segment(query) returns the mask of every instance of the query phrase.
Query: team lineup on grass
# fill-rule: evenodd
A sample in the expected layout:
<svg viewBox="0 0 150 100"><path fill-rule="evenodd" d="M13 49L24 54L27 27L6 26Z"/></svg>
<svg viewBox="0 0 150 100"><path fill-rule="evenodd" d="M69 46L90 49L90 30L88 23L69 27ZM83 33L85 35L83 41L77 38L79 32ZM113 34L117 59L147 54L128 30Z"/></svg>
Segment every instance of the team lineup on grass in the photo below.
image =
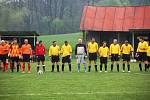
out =
<svg viewBox="0 0 150 100"><path fill-rule="evenodd" d="M84 72L88 71L89 73L91 70L91 66L92 66L94 66L96 72L99 70L101 73L103 70L103 65L106 73L109 67L107 63L108 63L108 58L112 59L111 60L110 68L112 72L115 65L117 66L117 70L119 73L120 67L119 61L120 57L123 59L122 64L122 71L125 72L125 67L126 65L129 73L130 71L130 65L131 55L134 50L133 50L132 46L127 40L120 46L116 39L114 39L112 44L108 47L106 42L104 40L99 48L98 44L95 40L95 38L92 38L90 42L87 45L87 46L83 43L81 38L79 38L77 43L75 47L75 51L76 52L72 52L72 47L69 43L69 41L64 41L64 45L60 48L57 44L57 41L53 41L50 47L49 48L49 57L52 64L52 68L51 72L54 72L55 67L57 68L57 72L61 72L60 71L64 72L65 63L67 63L69 67L69 70L71 73L72 69L72 63L71 65L72 54L75 53L75 54L77 61L77 72L80 72L80 67L82 63L84 67ZM28 39L25 39L23 45L19 45L16 38L14 38L12 43L8 43L7 41L2 40L0 44L0 61L2 62L1 67L2 71L4 72L8 72L9 65L10 67L11 72L14 72L14 69L17 69L17 72L22 71L20 72L25 73L25 65L27 62L28 69L28 73L31 73L31 68L30 61L33 56L33 51L31 46L28 42ZM135 55L136 59L139 63L139 69L142 73L143 69L142 68L142 64L143 62L145 67L144 70L145 72L149 70L150 64L150 45L149 47L148 42L143 39L143 37L139 37L139 42L137 50ZM36 46L35 52L37 63L37 71L40 75L46 71L45 60L46 51L44 45L44 44L41 39L41 41L37 41ZM88 68L87 67L85 59L87 56L89 61ZM97 60L98 56L100 59L100 65L98 68L97 64ZM61 70L60 67L60 57L62 57L61 66ZM93 62L95 63L92 65L92 61Z"/></svg>

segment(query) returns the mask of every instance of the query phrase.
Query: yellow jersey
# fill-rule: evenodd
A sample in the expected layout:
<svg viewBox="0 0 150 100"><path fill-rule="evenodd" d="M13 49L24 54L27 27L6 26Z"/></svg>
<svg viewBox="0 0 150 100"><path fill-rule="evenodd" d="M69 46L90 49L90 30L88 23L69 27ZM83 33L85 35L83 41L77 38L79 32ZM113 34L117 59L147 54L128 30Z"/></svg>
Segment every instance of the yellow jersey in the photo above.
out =
<svg viewBox="0 0 150 100"><path fill-rule="evenodd" d="M96 53L98 50L98 45L95 41L94 43L90 42L89 41L88 46L87 50L88 48L88 53Z"/></svg>
<svg viewBox="0 0 150 100"><path fill-rule="evenodd" d="M72 47L68 44L67 46L64 44L61 49L62 57L64 57L72 54Z"/></svg>
<svg viewBox="0 0 150 100"><path fill-rule="evenodd" d="M139 42L138 45L137 52L147 52L148 47L148 43L145 41L143 42Z"/></svg>
<svg viewBox="0 0 150 100"><path fill-rule="evenodd" d="M118 44L111 44L110 47L110 51L109 49L110 55L112 54L116 54L120 55L120 45Z"/></svg>
<svg viewBox="0 0 150 100"><path fill-rule="evenodd" d="M51 55L56 56L58 56L60 53L60 47L56 45L55 48L52 44L49 49L49 56L53 56Z"/></svg>
<svg viewBox="0 0 150 100"><path fill-rule="evenodd" d="M124 44L121 46L121 53L124 54L130 54L133 50L132 46L129 44L128 45Z"/></svg>
<svg viewBox="0 0 150 100"><path fill-rule="evenodd" d="M109 49L110 48L106 47L101 46L99 49L100 58L101 57L108 57L109 53L108 55L109 51Z"/></svg>
<svg viewBox="0 0 150 100"><path fill-rule="evenodd" d="M150 45L147 50L147 56L150 56Z"/></svg>

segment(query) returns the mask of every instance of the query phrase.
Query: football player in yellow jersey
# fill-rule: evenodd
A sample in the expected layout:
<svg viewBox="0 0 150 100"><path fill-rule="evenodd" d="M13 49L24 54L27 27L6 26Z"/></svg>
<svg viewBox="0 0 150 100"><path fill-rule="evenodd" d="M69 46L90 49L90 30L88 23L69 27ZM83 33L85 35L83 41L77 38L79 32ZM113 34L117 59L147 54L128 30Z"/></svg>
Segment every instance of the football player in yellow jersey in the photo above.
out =
<svg viewBox="0 0 150 100"><path fill-rule="evenodd" d="M145 42L143 37L139 37L139 41L137 51L138 55L139 67L139 68L142 73L142 62L144 62L145 66L145 72L147 69L147 60L146 62L147 58L147 54L148 44L146 41Z"/></svg>
<svg viewBox="0 0 150 100"><path fill-rule="evenodd" d="M64 44L61 49L62 57L62 70L64 73L64 67L65 63L68 63L69 67L69 71L71 72L71 60L72 52L72 48L70 44L69 45L68 41L65 41Z"/></svg>
<svg viewBox="0 0 150 100"><path fill-rule="evenodd" d="M119 62L118 64L120 53L120 46L117 41L117 39L114 39L112 44L110 46L110 50L109 50L111 58L111 63L112 61L111 67L111 71L113 71L113 66L116 61L117 66L117 70L119 73Z"/></svg>
<svg viewBox="0 0 150 100"><path fill-rule="evenodd" d="M57 72L59 72L59 63L60 59L59 58L60 52L60 48L57 44L56 41L53 41L53 42L49 49L49 56L52 63L52 71L50 72L54 72L55 64L56 62L57 68Z"/></svg>
<svg viewBox="0 0 150 100"><path fill-rule="evenodd" d="M102 44L102 45L99 49L100 63L100 72L102 72L102 66L104 63L105 67L105 72L107 72L107 61L109 54L109 48L105 45L108 44L104 41Z"/></svg>
<svg viewBox="0 0 150 100"><path fill-rule="evenodd" d="M91 62L94 61L95 66L95 70L97 73L97 57L98 49L98 45L95 41L95 38L92 38L91 42L88 43L88 48L87 46L89 58L89 67L88 72L90 72L91 66Z"/></svg>
<svg viewBox="0 0 150 100"><path fill-rule="evenodd" d="M147 50L147 69L149 69L150 67L150 44L149 42L149 46Z"/></svg>
<svg viewBox="0 0 150 100"><path fill-rule="evenodd" d="M130 72L130 65L131 53L133 52L133 48L132 47L128 42L127 39L124 44L121 46L121 50L123 62L123 72L125 72L125 64L127 61L128 72Z"/></svg>

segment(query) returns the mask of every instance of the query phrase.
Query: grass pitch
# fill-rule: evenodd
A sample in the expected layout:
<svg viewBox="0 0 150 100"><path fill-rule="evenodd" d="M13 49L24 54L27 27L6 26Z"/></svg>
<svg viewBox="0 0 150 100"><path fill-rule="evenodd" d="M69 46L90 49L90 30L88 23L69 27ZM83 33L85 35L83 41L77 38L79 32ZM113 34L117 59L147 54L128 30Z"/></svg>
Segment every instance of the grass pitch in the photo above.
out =
<svg viewBox="0 0 150 100"><path fill-rule="evenodd" d="M65 71L64 73L60 72L53 72L55 73L50 72L51 69L50 62L46 61L46 71L47 72L42 75L38 75L36 72L36 65L34 62L32 65L32 69L31 74L26 74L28 73L23 74L20 72L8 73L0 72L0 100L149 100L150 98L150 72L142 72L142 73L138 71L138 66L136 63L132 63L131 66L131 73L122 73L122 69L120 65L120 70L119 74L114 68L114 72L110 72L110 64L108 67L109 71L107 73L103 72L102 73L94 71L94 67L92 67L92 72L88 73L88 72L84 73L83 68L81 66L82 70L79 74L76 70L76 62L74 59L72 62L72 66L73 70L72 72L68 72L68 66L65 66Z"/></svg>

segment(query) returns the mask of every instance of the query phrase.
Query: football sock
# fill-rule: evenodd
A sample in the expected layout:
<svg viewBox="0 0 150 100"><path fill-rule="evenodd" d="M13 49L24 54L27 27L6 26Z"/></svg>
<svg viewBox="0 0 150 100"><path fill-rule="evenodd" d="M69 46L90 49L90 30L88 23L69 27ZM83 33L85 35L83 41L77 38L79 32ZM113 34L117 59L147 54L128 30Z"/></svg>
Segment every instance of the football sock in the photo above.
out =
<svg viewBox="0 0 150 100"><path fill-rule="evenodd" d="M141 72L142 70L142 64L139 64L139 68Z"/></svg>
<svg viewBox="0 0 150 100"><path fill-rule="evenodd" d="M111 64L111 71L113 71L113 64Z"/></svg>
<svg viewBox="0 0 150 100"><path fill-rule="evenodd" d="M125 63L123 63L123 71L125 71Z"/></svg>
<svg viewBox="0 0 150 100"><path fill-rule="evenodd" d="M45 72L45 65L42 65L43 68L43 72Z"/></svg>
<svg viewBox="0 0 150 100"><path fill-rule="evenodd" d="M105 71L107 71L107 64L105 64Z"/></svg>
<svg viewBox="0 0 150 100"><path fill-rule="evenodd" d="M71 73L71 64L69 64L69 70Z"/></svg>
<svg viewBox="0 0 150 100"><path fill-rule="evenodd" d="M102 71L102 64L100 64L100 71Z"/></svg>
<svg viewBox="0 0 150 100"><path fill-rule="evenodd" d="M119 73L119 64L117 64L117 70Z"/></svg>
<svg viewBox="0 0 150 100"><path fill-rule="evenodd" d="M95 70L97 73L97 65L95 65Z"/></svg>
<svg viewBox="0 0 150 100"><path fill-rule="evenodd" d="M89 66L88 72L90 72L91 68L91 66Z"/></svg>
<svg viewBox="0 0 150 100"><path fill-rule="evenodd" d="M57 72L59 72L59 65L57 65Z"/></svg>

